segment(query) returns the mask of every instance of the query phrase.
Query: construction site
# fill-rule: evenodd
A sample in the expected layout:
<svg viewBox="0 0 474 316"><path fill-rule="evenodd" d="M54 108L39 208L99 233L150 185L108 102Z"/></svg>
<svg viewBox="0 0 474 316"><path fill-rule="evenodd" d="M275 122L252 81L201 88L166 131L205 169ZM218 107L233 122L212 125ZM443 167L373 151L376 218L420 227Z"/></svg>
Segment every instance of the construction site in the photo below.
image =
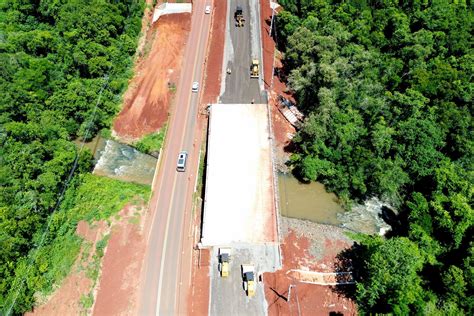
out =
<svg viewBox="0 0 474 316"><path fill-rule="evenodd" d="M199 315L298 315L339 313L355 316L356 308L352 301L339 295L332 287L340 282L336 278L337 254L354 243L346 237L343 229L280 217L277 171L289 155L285 150L303 119L284 83L275 74L273 69L281 65L270 30L271 18L278 10L278 5L268 0L216 0L211 1L187 1L184 11L174 13L148 12L143 21L141 52L122 110L114 122L114 135L125 141L133 140L172 123L173 114L180 113L183 104L175 104L180 94L191 93L191 81L200 81L200 92L182 100L197 103L198 108L187 114L195 124L196 137L189 137L190 158L194 159L178 180L189 185L180 192L195 197L199 159L203 159L204 166L202 201L198 198L179 208L185 210L183 220L170 217L171 231L179 231L179 242L167 248L175 254L168 255L177 267L176 290L177 313ZM98 297L91 314L106 314L110 302L125 302L114 304L113 313L140 314L141 298L149 292L153 300L159 295L155 290L150 291L145 281L148 267L158 273L155 263L162 257L148 259L152 264L147 263L146 251L153 242L152 225L156 215L162 232L167 227L157 212L155 197L140 219L140 226L132 229L129 222L123 230L113 232L111 251L105 251L103 270L97 286ZM202 67L203 77L202 81L183 71L186 61L194 58L187 50L196 35L192 30L196 4L200 6L201 19L210 19L209 42L201 44L205 49L204 62L193 65L193 70ZM69 281L64 292L58 291L61 301L78 300L82 296ZM57 299L37 310L42 315L54 314ZM127 243L121 242L120 236L125 235L135 233ZM126 290L117 291L118 284L128 284ZM175 151L186 149L173 144ZM180 90L187 79L189 87ZM212 9L204 11L205 5L210 5ZM348 274L346 281L351 285L351 278ZM167 3L159 1L161 8ZM171 190L162 195L172 195Z"/></svg>
<svg viewBox="0 0 474 316"><path fill-rule="evenodd" d="M300 224L297 220L280 219L276 166L285 145L304 118L293 104L291 95L285 95L284 86L277 77L273 80L274 46L269 30L268 19L273 12L269 1L228 1L224 39L221 89L218 102L210 105L209 112L206 175L201 232L200 247L209 251L210 262L208 268L210 279L208 315L239 315L244 314L261 315L298 314L339 312L345 314L355 314L355 305L349 300L338 296L330 287L339 285L344 278L347 284L351 284L351 273L336 274L336 256L339 251L351 245L352 241L346 238L341 230L329 227ZM305 238L310 227L322 233L320 238ZM316 257L310 249L316 246L322 249ZM326 252L329 240L338 240Z"/></svg>
<svg viewBox="0 0 474 316"><path fill-rule="evenodd" d="M278 236L277 204L275 198L275 176L272 159L272 135L269 110L263 86L259 63L261 59L260 34L260 26L258 18L258 1L229 1L226 14L226 30L224 39L223 78L221 85L221 93L218 102L210 105L209 113L205 186L200 247L210 249L210 307L209 314L213 315L250 313L258 315L267 314L264 289L261 277L263 273L276 271L281 265Z"/></svg>

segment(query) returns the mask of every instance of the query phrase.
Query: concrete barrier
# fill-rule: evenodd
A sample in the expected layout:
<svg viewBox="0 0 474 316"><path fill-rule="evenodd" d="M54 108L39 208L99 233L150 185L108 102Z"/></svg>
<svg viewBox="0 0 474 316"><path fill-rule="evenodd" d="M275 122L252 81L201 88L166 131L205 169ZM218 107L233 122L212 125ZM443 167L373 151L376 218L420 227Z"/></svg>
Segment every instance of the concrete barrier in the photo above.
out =
<svg viewBox="0 0 474 316"><path fill-rule="evenodd" d="M184 13L191 13L192 11L192 4L190 3L164 3L155 8L155 9L152 22L156 22L161 16L169 14Z"/></svg>

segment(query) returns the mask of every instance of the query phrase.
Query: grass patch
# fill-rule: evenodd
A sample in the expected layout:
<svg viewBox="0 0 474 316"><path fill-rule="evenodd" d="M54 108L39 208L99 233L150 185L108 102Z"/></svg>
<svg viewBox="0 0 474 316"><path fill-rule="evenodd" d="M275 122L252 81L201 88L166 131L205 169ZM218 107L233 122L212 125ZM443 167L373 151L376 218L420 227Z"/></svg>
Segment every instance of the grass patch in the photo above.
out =
<svg viewBox="0 0 474 316"><path fill-rule="evenodd" d="M94 302L94 300L93 293L91 292L86 295L82 294L80 299L80 303L83 308L84 309L88 309L92 307Z"/></svg>
<svg viewBox="0 0 474 316"><path fill-rule="evenodd" d="M174 94L176 92L177 88L175 83L173 82L169 82L168 85L168 87L171 93Z"/></svg>
<svg viewBox="0 0 474 316"><path fill-rule="evenodd" d="M82 246L81 263L81 267L82 265L82 264L86 263L90 253L92 246L92 242L88 241L83 241Z"/></svg>
<svg viewBox="0 0 474 316"><path fill-rule="evenodd" d="M96 252L99 258L102 258L104 254L105 247L107 246L108 241L110 238L110 234L106 234L102 239L97 242L96 247Z"/></svg>
<svg viewBox="0 0 474 316"><path fill-rule="evenodd" d="M58 284L69 272L77 257L80 251L82 241L80 237L72 233L67 234L62 236L58 236L52 243L41 248L38 252L36 259L35 266L41 277L36 279L35 285L41 290L42 294L52 293L54 284Z"/></svg>
<svg viewBox="0 0 474 316"><path fill-rule="evenodd" d="M22 281L24 285L23 291L38 293L38 296L46 296L54 290L54 286L59 284L69 273L80 252L82 245L83 250L80 260L83 265L89 257L92 244L84 240L75 233L79 221L86 220L93 226L93 222L100 220L105 220L115 215L129 202L145 203L150 195L150 190L149 186L123 182L90 174L84 174L74 179L66 193L59 209L51 215L47 232L43 237L42 230L38 230L33 239L38 245L41 239L44 245L37 251L33 251L21 260L15 272L16 276L12 286L16 286ZM100 265L109 236L105 235L96 245L95 253L92 260L86 268L86 274L95 282L100 270ZM93 298L90 294L81 298L81 304L87 308ZM12 301L14 292L10 292L8 297L0 299L0 303Z"/></svg>
<svg viewBox="0 0 474 316"><path fill-rule="evenodd" d="M93 287L94 287L97 281L100 271L101 264L101 260L105 253L105 248L107 245L110 235L108 234L104 236L103 236L101 240L99 240L96 244L95 253L92 258L92 260L89 264L86 272L86 276L92 280L94 285Z"/></svg>
<svg viewBox="0 0 474 316"><path fill-rule="evenodd" d="M158 156L160 150L163 144L167 128L166 125L161 128L159 132L146 135L140 140L134 144L134 147L141 152L152 155Z"/></svg>
<svg viewBox="0 0 474 316"><path fill-rule="evenodd" d="M117 180L96 176L91 174L82 175L82 182L76 190L68 190L64 201L61 208L67 210L72 216L74 221L85 220L91 223L94 221L105 220L116 214L130 201L137 201L136 196L141 201L146 201L150 194L150 187L146 185L142 185L133 183L122 182Z"/></svg>
<svg viewBox="0 0 474 316"><path fill-rule="evenodd" d="M140 223L140 216L135 216L129 219L129 223L133 224L134 225L139 225Z"/></svg>
<svg viewBox="0 0 474 316"><path fill-rule="evenodd" d="M198 208L200 203L202 204L203 192L205 184L206 161L207 147L207 138L205 137L203 142L201 146L200 156L198 170L198 177L197 182L196 191L193 195L193 202L192 213L194 217L194 215L196 211L196 208Z"/></svg>
<svg viewBox="0 0 474 316"><path fill-rule="evenodd" d="M196 194L197 197L201 197L203 196L203 192L205 167L207 148L207 138L205 137L201 147L200 159L198 169L198 181L197 185Z"/></svg>
<svg viewBox="0 0 474 316"><path fill-rule="evenodd" d="M102 138L109 139L113 139L111 130L109 128L105 128L100 131L100 135Z"/></svg>
<svg viewBox="0 0 474 316"><path fill-rule="evenodd" d="M151 38L147 41L145 43L143 50L139 52L139 57L144 58L144 59L147 58L150 52L154 42L156 34L156 30L153 30L152 33Z"/></svg>

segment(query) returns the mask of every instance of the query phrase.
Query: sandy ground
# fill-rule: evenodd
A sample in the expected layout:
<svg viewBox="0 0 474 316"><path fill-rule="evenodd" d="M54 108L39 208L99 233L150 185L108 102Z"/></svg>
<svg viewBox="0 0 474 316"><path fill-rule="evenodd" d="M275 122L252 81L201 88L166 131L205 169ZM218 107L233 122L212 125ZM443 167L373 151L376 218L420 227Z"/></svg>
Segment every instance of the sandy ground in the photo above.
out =
<svg viewBox="0 0 474 316"><path fill-rule="evenodd" d="M113 123L114 135L123 140L128 141L139 138L145 135L159 130L167 120L171 100L173 95L173 91L178 83L186 39L190 30L190 14L175 14L161 17L148 31L146 43L143 49L143 56L138 62L135 69L136 76L129 82L129 88L124 96L124 107Z"/></svg>
<svg viewBox="0 0 474 316"><path fill-rule="evenodd" d="M275 273L265 273L264 278L266 299L269 305L268 310L270 315L327 315L332 312L347 315L357 315L355 303L335 292L332 287L303 283L297 278L297 274L288 272L292 269L297 269L321 272L334 272L337 254L342 250L351 246L352 241L345 236L343 230L339 228L295 219L282 218L282 233L284 237L281 245L283 260L283 268ZM288 299L290 284L292 288L289 300Z"/></svg>

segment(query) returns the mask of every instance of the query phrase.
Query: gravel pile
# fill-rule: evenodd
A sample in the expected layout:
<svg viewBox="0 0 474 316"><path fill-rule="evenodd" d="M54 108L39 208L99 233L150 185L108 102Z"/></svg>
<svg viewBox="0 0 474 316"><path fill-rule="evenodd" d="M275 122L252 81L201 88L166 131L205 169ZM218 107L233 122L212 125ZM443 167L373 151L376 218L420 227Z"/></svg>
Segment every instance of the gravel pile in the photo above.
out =
<svg viewBox="0 0 474 316"><path fill-rule="evenodd" d="M289 232L289 230L293 230L298 236L303 236L307 238L311 241L310 254L320 261L324 257L326 248L326 240L329 240L333 242L343 242L351 245L354 242L344 233L349 231L345 229L334 226L315 223L309 221L284 217L282 215L281 220L281 228L282 234L286 236Z"/></svg>

